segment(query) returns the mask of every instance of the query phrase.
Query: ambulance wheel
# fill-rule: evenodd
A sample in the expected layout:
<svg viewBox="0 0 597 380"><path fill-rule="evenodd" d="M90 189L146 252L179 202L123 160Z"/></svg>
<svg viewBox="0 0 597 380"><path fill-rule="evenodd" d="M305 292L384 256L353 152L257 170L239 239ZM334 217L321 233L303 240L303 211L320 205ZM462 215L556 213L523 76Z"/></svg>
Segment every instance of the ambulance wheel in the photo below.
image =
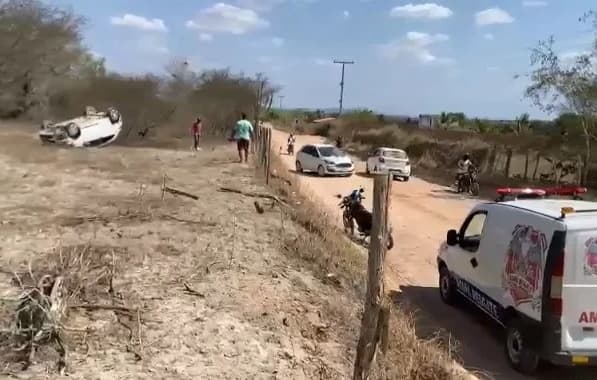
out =
<svg viewBox="0 0 597 380"><path fill-rule="evenodd" d="M453 305L455 303L457 295L456 292L456 285L454 279L452 278L448 269L446 266L442 266L439 270L439 286L440 296L443 302L449 305Z"/></svg>
<svg viewBox="0 0 597 380"><path fill-rule="evenodd" d="M529 346L531 340L525 332L526 330L519 318L514 317L508 322L506 331L505 346L505 352L509 363L516 371L526 374L531 374L535 373L539 366L540 358L537 352Z"/></svg>

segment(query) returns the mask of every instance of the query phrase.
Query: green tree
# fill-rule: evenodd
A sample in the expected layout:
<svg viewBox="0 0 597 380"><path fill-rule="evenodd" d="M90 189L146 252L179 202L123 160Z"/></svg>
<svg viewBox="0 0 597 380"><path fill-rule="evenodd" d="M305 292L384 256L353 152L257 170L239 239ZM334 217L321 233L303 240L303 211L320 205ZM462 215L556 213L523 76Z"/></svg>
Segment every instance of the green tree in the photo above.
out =
<svg viewBox="0 0 597 380"><path fill-rule="evenodd" d="M580 20L585 22L591 20L596 37L591 51L579 55L572 63L562 62L554 47L554 38L552 37L545 41L541 41L531 54L531 65L533 69L530 75L531 84L526 90L526 96L542 109L551 113L561 113L565 112L576 114L580 119L581 133L585 147L582 177L581 182L586 185L591 157L591 149L592 141L596 140L597 121L597 74L594 63L597 58L597 18L595 13L589 12Z"/></svg>

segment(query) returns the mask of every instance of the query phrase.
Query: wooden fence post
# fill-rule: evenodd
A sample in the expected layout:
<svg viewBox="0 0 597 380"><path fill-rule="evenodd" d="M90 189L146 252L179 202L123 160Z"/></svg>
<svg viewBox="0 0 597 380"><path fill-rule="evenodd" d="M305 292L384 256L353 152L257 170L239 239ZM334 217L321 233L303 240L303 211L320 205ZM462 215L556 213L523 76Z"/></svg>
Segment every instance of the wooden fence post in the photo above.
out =
<svg viewBox="0 0 597 380"><path fill-rule="evenodd" d="M271 128L268 128L267 140L266 145L267 156L266 163L266 184L269 184L270 171L271 153Z"/></svg>
<svg viewBox="0 0 597 380"><path fill-rule="evenodd" d="M260 142L261 131L261 127L257 124L255 128L254 145L255 162L258 166L259 165L260 151L260 146L261 140Z"/></svg>
<svg viewBox="0 0 597 380"><path fill-rule="evenodd" d="M263 132L262 128L258 126L257 128L256 143L257 144L256 149L256 154L255 161L258 168L261 164L262 141L262 136Z"/></svg>
<svg viewBox="0 0 597 380"><path fill-rule="evenodd" d="M506 165L505 163L504 176L507 178L511 177L510 176L510 169L513 152L512 148L508 148L507 150Z"/></svg>
<svg viewBox="0 0 597 380"><path fill-rule="evenodd" d="M387 349L390 309L384 297L384 267L388 233L388 213L390 202L392 179L390 175L379 174L375 175L374 182L373 209L373 220L368 257L367 290L364 307L353 375L353 380L364 380L368 379L372 363L375 357L378 344L380 344L383 352Z"/></svg>
<svg viewBox="0 0 597 380"><path fill-rule="evenodd" d="M538 171L541 160L541 152L537 152L536 158L535 165L532 176L532 180L535 181L537 176Z"/></svg>

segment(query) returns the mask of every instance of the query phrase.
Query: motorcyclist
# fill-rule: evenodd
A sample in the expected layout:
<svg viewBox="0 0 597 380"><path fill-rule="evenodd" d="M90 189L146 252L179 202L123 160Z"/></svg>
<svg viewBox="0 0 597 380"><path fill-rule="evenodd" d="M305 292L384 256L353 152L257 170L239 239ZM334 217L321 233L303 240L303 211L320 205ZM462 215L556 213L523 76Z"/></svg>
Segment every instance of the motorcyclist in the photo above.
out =
<svg viewBox="0 0 597 380"><path fill-rule="evenodd" d="M295 151L294 150L295 138L291 132L290 134L287 141L288 151L289 155L290 154Z"/></svg>
<svg viewBox="0 0 597 380"><path fill-rule="evenodd" d="M467 153L462 156L462 157L458 162L457 166L456 183L457 187L463 177L468 174L469 170L469 168L473 165L471 160L470 159L470 155Z"/></svg>
<svg viewBox="0 0 597 380"><path fill-rule="evenodd" d="M348 196L348 197L352 203L356 204L361 202L364 197L363 194L364 193L364 189L361 187L358 189L356 189L351 192Z"/></svg>
<svg viewBox="0 0 597 380"><path fill-rule="evenodd" d="M336 147L338 148L342 148L343 144L343 137L341 136L337 136L336 141Z"/></svg>

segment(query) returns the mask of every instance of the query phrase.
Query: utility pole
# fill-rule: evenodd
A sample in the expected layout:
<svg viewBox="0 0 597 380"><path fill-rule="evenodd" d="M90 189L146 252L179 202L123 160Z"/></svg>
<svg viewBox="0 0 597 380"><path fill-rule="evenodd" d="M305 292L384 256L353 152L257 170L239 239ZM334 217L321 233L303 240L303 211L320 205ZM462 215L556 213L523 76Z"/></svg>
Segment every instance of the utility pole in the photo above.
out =
<svg viewBox="0 0 597 380"><path fill-rule="evenodd" d="M332 61L336 64L341 64L342 66L342 70L340 86L340 90L339 109L339 115L342 114L343 104L343 97L344 83L345 69L345 65L350 64L354 64L354 61L336 60Z"/></svg>
<svg viewBox="0 0 597 380"><path fill-rule="evenodd" d="M278 95L279 101L279 107L281 111L282 109L282 101L285 96L283 95Z"/></svg>

